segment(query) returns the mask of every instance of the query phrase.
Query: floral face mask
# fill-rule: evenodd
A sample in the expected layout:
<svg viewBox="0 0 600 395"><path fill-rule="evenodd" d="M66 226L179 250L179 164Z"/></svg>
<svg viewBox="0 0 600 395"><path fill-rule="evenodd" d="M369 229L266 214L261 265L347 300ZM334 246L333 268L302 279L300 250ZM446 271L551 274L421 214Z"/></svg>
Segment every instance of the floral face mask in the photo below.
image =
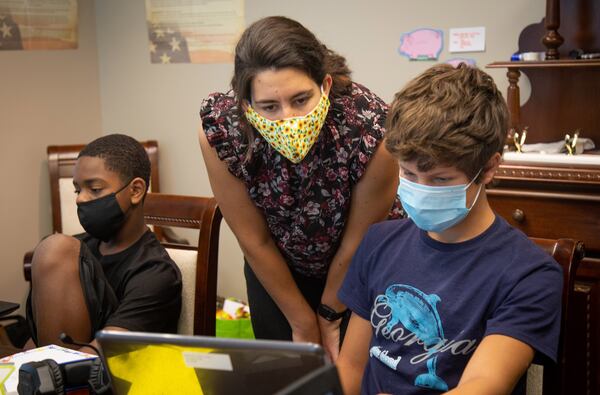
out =
<svg viewBox="0 0 600 395"><path fill-rule="evenodd" d="M288 118L281 120L270 120L260 115L249 105L245 113L247 120L275 150L292 162L297 164L302 161L316 141L325 121L330 104L329 97L321 90L321 97L319 102L313 110L304 116Z"/></svg>

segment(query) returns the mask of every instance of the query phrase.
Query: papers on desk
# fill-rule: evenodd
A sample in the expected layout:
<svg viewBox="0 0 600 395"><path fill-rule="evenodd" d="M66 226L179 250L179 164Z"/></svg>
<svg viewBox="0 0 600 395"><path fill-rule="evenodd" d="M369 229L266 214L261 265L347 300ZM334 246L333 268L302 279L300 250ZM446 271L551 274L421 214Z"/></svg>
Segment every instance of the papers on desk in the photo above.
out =
<svg viewBox="0 0 600 395"><path fill-rule="evenodd" d="M9 377L13 373L15 369L13 365L4 365L0 364L0 394L5 394L4 384Z"/></svg>
<svg viewBox="0 0 600 395"><path fill-rule="evenodd" d="M503 154L503 158L506 162L519 165L520 164L543 165L547 166L551 165L575 167L600 166L600 155L593 141L588 138L576 138L573 150L576 154L574 155L567 155L567 150L564 140L547 143L525 144L521 145L521 152L505 151Z"/></svg>
<svg viewBox="0 0 600 395"><path fill-rule="evenodd" d="M46 359L52 359L61 364L95 358L98 357L95 355L69 349L55 345L50 345L21 352L0 359L0 393L8 395L17 394L18 376L18 372L21 365L28 362L39 361Z"/></svg>
<svg viewBox="0 0 600 395"><path fill-rule="evenodd" d="M524 144L522 146L522 152L525 153L554 154L567 153L567 150L565 146L565 140L561 140L559 141L546 143ZM595 149L595 145L594 141L588 138L578 137L575 143L575 154L582 154L587 151Z"/></svg>
<svg viewBox="0 0 600 395"><path fill-rule="evenodd" d="M517 164L529 164L552 165L586 166L600 166L600 155L588 154L573 155L559 154L546 154L530 152L525 152L521 153L515 152L504 152L503 157L506 162Z"/></svg>

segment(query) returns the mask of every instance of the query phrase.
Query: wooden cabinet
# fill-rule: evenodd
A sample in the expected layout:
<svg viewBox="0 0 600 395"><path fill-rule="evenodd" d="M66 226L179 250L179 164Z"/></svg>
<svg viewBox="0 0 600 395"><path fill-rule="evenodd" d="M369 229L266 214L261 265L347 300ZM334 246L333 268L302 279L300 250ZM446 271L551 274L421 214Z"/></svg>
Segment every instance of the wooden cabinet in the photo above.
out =
<svg viewBox="0 0 600 395"><path fill-rule="evenodd" d="M549 193L536 190L497 188L490 195L496 212L507 219L509 223L529 235L545 238L556 238L560 235L567 235L572 239L585 241L585 247L587 251L592 249L600 250L600 238L598 234L600 227L600 216L592 213L600 213L600 195L594 196L582 196L577 194L555 193Z"/></svg>
<svg viewBox="0 0 600 395"><path fill-rule="evenodd" d="M578 269L576 282L577 322L569 323L574 328L566 342L571 347L576 348L578 357L574 364L569 366L568 382L573 394L600 394L600 161L596 164L578 165L564 155L566 160L550 164L519 161L504 161L488 191L489 201L496 212L530 236L549 238L571 238L584 241L586 257ZM547 61L496 62L486 66L490 68L506 68L509 84L507 100L509 106L511 132L507 144L514 149L512 133L528 130L526 144L554 142L564 139L565 134L580 130L580 137L592 138L597 148L584 154L600 156L600 60L569 59L569 53L577 48L586 52L600 52L600 1L580 0L548 0L546 18L539 23L526 26L519 36L519 52L545 51ZM520 105L520 81L524 74L529 81L532 93L526 103Z"/></svg>

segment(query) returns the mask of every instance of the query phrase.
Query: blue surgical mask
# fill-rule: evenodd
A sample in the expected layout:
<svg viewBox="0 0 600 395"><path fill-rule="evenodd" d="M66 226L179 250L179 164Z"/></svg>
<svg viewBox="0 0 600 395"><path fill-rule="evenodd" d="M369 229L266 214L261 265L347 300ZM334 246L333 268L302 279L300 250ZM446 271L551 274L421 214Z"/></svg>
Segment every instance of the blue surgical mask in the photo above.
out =
<svg viewBox="0 0 600 395"><path fill-rule="evenodd" d="M447 186L432 186L424 185L413 182L401 177L398 189L398 193L403 207L416 226L423 230L439 233L457 224L465 218L477 200L481 191L483 184L481 184L471 207L466 208L466 191L478 176L481 171L467 184Z"/></svg>

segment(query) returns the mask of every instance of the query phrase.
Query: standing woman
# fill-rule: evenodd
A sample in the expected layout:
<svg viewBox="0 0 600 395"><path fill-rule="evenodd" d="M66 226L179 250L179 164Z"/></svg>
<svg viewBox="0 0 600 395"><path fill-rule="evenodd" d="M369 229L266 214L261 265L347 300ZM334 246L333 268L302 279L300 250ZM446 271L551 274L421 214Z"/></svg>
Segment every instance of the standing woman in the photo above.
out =
<svg viewBox="0 0 600 395"><path fill-rule="evenodd" d="M203 122L199 132L200 144L213 192L225 218L237 238L245 257L245 274L253 328L257 338L302 341L321 343L334 361L338 357L340 339L340 327L346 308L336 297L353 254L370 224L401 214L397 199L398 165L382 144L387 107L383 101L363 86L351 81L345 59L327 48L300 23L284 17L267 17L256 22L246 29L236 47L232 92L212 94L203 104L200 113Z"/></svg>

